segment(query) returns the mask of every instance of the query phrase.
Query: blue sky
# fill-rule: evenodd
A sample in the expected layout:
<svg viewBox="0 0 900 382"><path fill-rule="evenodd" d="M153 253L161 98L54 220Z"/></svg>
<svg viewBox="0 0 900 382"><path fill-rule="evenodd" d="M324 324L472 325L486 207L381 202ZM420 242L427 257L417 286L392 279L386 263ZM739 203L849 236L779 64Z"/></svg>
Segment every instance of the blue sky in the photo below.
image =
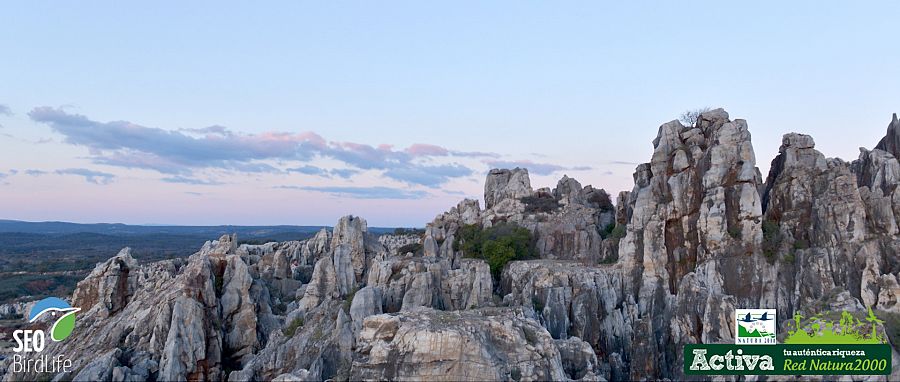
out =
<svg viewBox="0 0 900 382"><path fill-rule="evenodd" d="M534 187L551 186L564 174L614 193L631 188L634 163L648 161L658 126L691 107L725 107L733 118L748 119L759 165L765 174L785 132L811 133L824 154L854 160L860 146L872 147L883 134L893 112L900 111L900 51L897 45L897 2L758 2L726 5L715 2L616 3L578 2L291 2L259 5L215 2L157 2L142 4L32 1L5 5L0 27L0 218L92 222L203 224L330 224L348 212L366 217L372 226L421 225L465 196L481 198L484 175L490 167L528 163Z"/></svg>

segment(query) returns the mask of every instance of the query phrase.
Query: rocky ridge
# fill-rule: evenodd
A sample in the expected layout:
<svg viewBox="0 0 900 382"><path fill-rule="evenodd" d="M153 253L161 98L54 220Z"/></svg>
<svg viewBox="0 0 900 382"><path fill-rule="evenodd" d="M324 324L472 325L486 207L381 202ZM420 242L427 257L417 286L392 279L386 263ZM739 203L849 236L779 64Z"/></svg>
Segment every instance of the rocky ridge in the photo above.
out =
<svg viewBox="0 0 900 382"><path fill-rule="evenodd" d="M852 163L823 156L809 135L787 133L765 179L758 169L747 122L718 109L701 114L692 127L673 121L660 126L650 162L636 166L634 189L619 193L614 206L608 193L565 176L552 188L533 189L526 169L491 169L484 186L484 210L476 200L464 200L426 225L424 236L371 236L364 218L347 216L309 240L240 246L232 235L207 243L192 257L139 265L126 249L97 267L76 289L71 302L82 310L71 338L48 346L46 352L73 357L74 372L55 376L56 380L86 379L125 380L624 380L681 379L681 346L686 343L733 342L734 308L776 307L780 323L799 312L809 315L827 310L863 311L870 306L880 314L900 315L900 231L900 162L900 124L895 115L883 140L872 150L863 149ZM469 258L456 244L465 226L490 227L511 222L532 232L537 259L509 262L496 278L485 260ZM421 242L422 253L399 251ZM33 377L6 373L3 380ZM900 362L894 342L894 365Z"/></svg>

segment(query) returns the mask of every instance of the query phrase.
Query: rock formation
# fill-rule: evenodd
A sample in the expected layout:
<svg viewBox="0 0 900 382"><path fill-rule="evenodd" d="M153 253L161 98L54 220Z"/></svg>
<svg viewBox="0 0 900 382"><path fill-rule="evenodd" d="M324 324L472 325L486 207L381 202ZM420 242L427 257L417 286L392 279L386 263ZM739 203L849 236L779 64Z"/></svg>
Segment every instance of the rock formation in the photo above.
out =
<svg viewBox="0 0 900 382"><path fill-rule="evenodd" d="M139 265L127 249L97 266L72 294L73 305L82 309L72 338L48 345L47 353L73 356L74 370L56 379L159 380L628 380L683 379L681 348L686 343L734 342L734 308L777 308L780 324L797 312L808 316L827 310L863 311L870 306L880 315L900 315L900 162L900 126L895 115L883 140L851 163L823 156L810 135L787 133L764 181L758 169L747 122L718 109L702 113L692 127L673 121L660 125L650 162L636 166L633 190L618 193L615 206L608 193L564 175L554 188L533 189L526 169L491 170L485 183L483 210L477 200L465 199L426 225L424 234L372 236L363 218L348 216L308 240L240 246L232 235L208 242L192 257ZM467 228L487 229L513 223L531 233L536 258L509 262L492 274L493 264L466 254L458 242ZM27 307L9 305L0 312L14 317ZM3 380L34 379L37 375L1 375Z"/></svg>

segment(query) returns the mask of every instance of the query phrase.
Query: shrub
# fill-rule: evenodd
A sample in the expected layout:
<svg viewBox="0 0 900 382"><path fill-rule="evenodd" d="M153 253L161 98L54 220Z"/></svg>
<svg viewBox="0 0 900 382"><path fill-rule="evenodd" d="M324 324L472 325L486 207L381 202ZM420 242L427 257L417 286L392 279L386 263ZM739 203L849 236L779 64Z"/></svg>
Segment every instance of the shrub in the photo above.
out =
<svg viewBox="0 0 900 382"><path fill-rule="evenodd" d="M615 256L610 256L602 259L599 263L602 264L614 264L618 261L618 257L617 255Z"/></svg>
<svg viewBox="0 0 900 382"><path fill-rule="evenodd" d="M520 199L525 205L525 213L534 213L538 212L547 213L554 211L560 208L561 206L556 198L549 196L535 195L537 196L527 196Z"/></svg>
<svg viewBox="0 0 900 382"><path fill-rule="evenodd" d="M601 238L605 239L609 237L616 226L616 222L613 222L605 226L600 232Z"/></svg>
<svg viewBox="0 0 900 382"><path fill-rule="evenodd" d="M798 239L794 242L793 247L795 250L799 250L808 249L809 245L807 241L803 239Z"/></svg>
<svg viewBox="0 0 900 382"><path fill-rule="evenodd" d="M495 277L499 277L500 273L505 265L510 261L530 258L534 256L534 245L532 236L530 231L513 223L502 222L484 230L479 225L466 225L461 228L453 245L454 249L462 251L465 257L484 259L489 265L492 273Z"/></svg>
<svg viewBox="0 0 900 382"><path fill-rule="evenodd" d="M592 192L588 198L588 202L596 204L598 208L602 211L612 211L616 208L612 203L610 196L604 189L600 189Z"/></svg>
<svg viewBox="0 0 900 382"><path fill-rule="evenodd" d="M521 371L518 366L513 366L510 371L510 377L512 380L517 382L521 380L522 375Z"/></svg>
<svg viewBox="0 0 900 382"><path fill-rule="evenodd" d="M601 232L601 237L604 239L610 238L613 239L618 240L625 237L627 233L625 225L619 225L615 222L607 225Z"/></svg>
<svg viewBox="0 0 900 382"><path fill-rule="evenodd" d="M510 261L516 259L516 254L515 250L507 238L495 241L491 240L485 242L482 248L482 253L483 257L488 263L493 274L497 275L501 272L503 267Z"/></svg>
<svg viewBox="0 0 900 382"><path fill-rule="evenodd" d="M532 303L534 311L539 313L543 311L544 306L543 301L536 296L532 296Z"/></svg>
<svg viewBox="0 0 900 382"><path fill-rule="evenodd" d="M425 229L421 228L396 228L393 232L394 235L424 235L425 233Z"/></svg>
<svg viewBox="0 0 900 382"><path fill-rule="evenodd" d="M686 126L695 126L698 121L701 114L712 109L708 107L704 107L700 108L686 111L679 116L679 121L683 123Z"/></svg>
<svg viewBox="0 0 900 382"><path fill-rule="evenodd" d="M242 239L244 240L239 240L237 244L238 246L246 244L247 245L262 245L267 243L271 240L263 239Z"/></svg>
<svg viewBox="0 0 900 382"><path fill-rule="evenodd" d="M788 254L787 254L783 257L783 261L786 263L790 264L794 264L796 260L795 255L792 253Z"/></svg>
<svg viewBox="0 0 900 382"><path fill-rule="evenodd" d="M292 337L296 333L297 329L302 327L304 324L304 319L301 317L296 318L286 327L283 330L284 335L288 337Z"/></svg>
<svg viewBox="0 0 900 382"><path fill-rule="evenodd" d="M219 274L214 274L214 290L217 296L221 296L223 292L224 286L224 281L223 276L217 275Z"/></svg>
<svg viewBox="0 0 900 382"><path fill-rule="evenodd" d="M357 289L353 288L345 297L345 299L343 303L343 308L345 312L349 314L353 299L354 299Z"/></svg>
<svg viewBox="0 0 900 382"><path fill-rule="evenodd" d="M763 236L762 250L764 255L768 258L773 258L780 248L783 238L783 237L780 231L780 226L778 222L773 220L764 220L762 224Z"/></svg>
<svg viewBox="0 0 900 382"><path fill-rule="evenodd" d="M460 228L453 244L454 251L461 251L469 257L474 257L475 254L480 254L480 249L483 240L482 237L483 232L477 224L472 224L470 225L465 225Z"/></svg>
<svg viewBox="0 0 900 382"><path fill-rule="evenodd" d="M728 228L728 233L732 238L736 239L740 239L742 235L741 228L736 226L732 226Z"/></svg>
<svg viewBox="0 0 900 382"><path fill-rule="evenodd" d="M420 243L411 243L400 247L398 250L399 255L400 254L405 254L409 252L413 253L414 254L419 254L422 249L423 249L423 245Z"/></svg>

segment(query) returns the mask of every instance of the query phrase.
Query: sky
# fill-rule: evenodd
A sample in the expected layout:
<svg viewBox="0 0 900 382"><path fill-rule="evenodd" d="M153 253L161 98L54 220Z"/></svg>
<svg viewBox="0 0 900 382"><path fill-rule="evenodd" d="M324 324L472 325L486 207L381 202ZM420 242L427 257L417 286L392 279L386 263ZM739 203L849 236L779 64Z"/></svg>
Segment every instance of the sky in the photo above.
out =
<svg viewBox="0 0 900 382"><path fill-rule="evenodd" d="M553 187L564 174L614 194L632 188L634 166L649 160L658 126L693 108L720 107L748 122L759 166L765 175L785 132L810 133L825 156L854 160L860 147L874 147L900 105L900 53L897 28L898 2L656 2L432 2L356 1L247 3L158 1L145 3L28 1L5 4L0 24L0 219L211 225L331 225L346 213L365 217L371 226L421 226L465 197L482 199L485 174L493 167L528 167L533 187Z"/></svg>

